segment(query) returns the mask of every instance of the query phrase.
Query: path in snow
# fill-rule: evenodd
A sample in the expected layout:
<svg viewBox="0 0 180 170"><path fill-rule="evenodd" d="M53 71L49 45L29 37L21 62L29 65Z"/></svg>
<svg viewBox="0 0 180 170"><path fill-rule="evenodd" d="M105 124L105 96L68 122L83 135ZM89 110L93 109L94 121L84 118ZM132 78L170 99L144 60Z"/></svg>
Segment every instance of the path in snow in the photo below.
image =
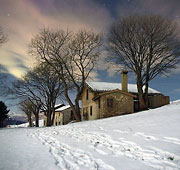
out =
<svg viewBox="0 0 180 170"><path fill-rule="evenodd" d="M84 151L80 149L73 148L67 145L68 144L61 143L56 139L52 137L51 136L51 130L49 133L45 130L42 134L42 131L37 130L36 133L32 134L29 135L36 138L38 137L41 140L43 144L48 146L49 148L49 152L51 152L53 156L56 161L56 165L57 165L62 169L75 170L80 168L83 169L89 169L94 170L92 169L103 170L116 170L111 166L106 164L100 159L94 159L91 155L91 154ZM58 134L59 133L55 131L52 133L54 133Z"/></svg>
<svg viewBox="0 0 180 170"><path fill-rule="evenodd" d="M53 155L56 160L58 165L62 168L72 169L76 169L84 167L88 167L90 169L112 169L114 168L106 164L101 160L97 160L93 158L90 154L84 151L75 149L65 144L61 144L56 138L60 135L62 136L66 136L81 143L82 141L87 143L87 145L100 154L105 155L112 155L112 157L126 156L130 159L142 161L145 164L155 169L164 169L165 166L168 169L180 169L180 158L179 156L152 146L143 147L134 142L125 139L120 137L118 141L111 138L111 136L104 133L94 132L87 132L87 129L77 128L73 126L60 126L62 127L57 127L52 130L52 129L37 130L34 135L39 137L42 142L50 147L50 151ZM144 139L149 140L154 140L158 141L158 138L150 135L146 135L143 133L137 132L132 136L139 136ZM161 141L174 143L179 144L179 139L174 139L167 137L164 138L167 140L161 140ZM128 132L115 130L115 131L123 134Z"/></svg>

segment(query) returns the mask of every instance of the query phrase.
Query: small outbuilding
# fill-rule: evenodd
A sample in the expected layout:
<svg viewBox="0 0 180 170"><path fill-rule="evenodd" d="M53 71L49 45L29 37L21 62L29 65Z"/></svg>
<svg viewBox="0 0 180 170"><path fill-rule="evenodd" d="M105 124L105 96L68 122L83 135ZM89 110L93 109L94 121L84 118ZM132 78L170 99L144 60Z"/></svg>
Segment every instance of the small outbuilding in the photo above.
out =
<svg viewBox="0 0 180 170"><path fill-rule="evenodd" d="M74 120L73 112L70 105L66 105L68 106L64 106L59 108L55 110L55 114L54 125L63 125L67 124L72 121Z"/></svg>
<svg viewBox="0 0 180 170"><path fill-rule="evenodd" d="M74 120L73 112L70 106L71 105L66 105L66 106L63 104L58 104L60 105L56 105L55 108L55 115L53 125L55 126L59 125L63 125L67 124L72 121ZM44 115L44 126L46 126L47 122L47 118L45 113ZM44 113L46 112L44 111L43 111Z"/></svg>

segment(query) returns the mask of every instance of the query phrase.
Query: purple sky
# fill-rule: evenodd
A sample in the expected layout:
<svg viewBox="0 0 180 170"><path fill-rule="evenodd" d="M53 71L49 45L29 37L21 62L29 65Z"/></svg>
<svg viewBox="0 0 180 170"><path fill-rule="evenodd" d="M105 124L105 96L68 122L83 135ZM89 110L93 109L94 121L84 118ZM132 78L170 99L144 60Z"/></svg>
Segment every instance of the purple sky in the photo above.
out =
<svg viewBox="0 0 180 170"><path fill-rule="evenodd" d="M120 17L126 15L137 13L154 13L163 15L174 19L180 24L180 0L0 0L0 26L4 28L4 32L8 35L8 42L0 48L0 64L8 70L12 74L17 77L21 77L27 70L33 66L33 60L28 55L28 45L33 35L37 34L40 29L44 27L66 29L75 31L84 28L99 32L107 33L106 32L110 24ZM151 82L153 87L169 95L174 99L180 98L180 78L180 66L175 70L173 72L173 76L166 78L161 77ZM94 76L101 81L109 81L120 82L120 78L117 76L113 76L112 71L114 70L105 71L99 70ZM135 79L130 75L130 82Z"/></svg>

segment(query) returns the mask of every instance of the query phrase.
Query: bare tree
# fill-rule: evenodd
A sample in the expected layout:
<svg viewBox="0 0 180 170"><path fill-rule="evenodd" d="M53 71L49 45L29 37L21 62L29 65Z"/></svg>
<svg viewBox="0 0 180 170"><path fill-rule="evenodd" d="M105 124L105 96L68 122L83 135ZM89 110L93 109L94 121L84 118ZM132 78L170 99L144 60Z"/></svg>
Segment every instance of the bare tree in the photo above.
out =
<svg viewBox="0 0 180 170"><path fill-rule="evenodd" d="M36 127L40 126L39 125L39 111L42 106L43 108L43 100L42 100L40 95L37 91L37 89L33 88L32 84L28 81L24 79L26 78L24 76L23 78L16 81L12 83L12 87L8 89L10 90L8 91L9 99L14 100L18 99L19 104L22 111L28 115L26 116L32 116L33 113L35 117ZM30 118L32 117L29 117L30 122L31 121ZM31 104L31 109L30 107ZM33 109L32 107L33 105ZM31 127L31 124L30 125Z"/></svg>
<svg viewBox="0 0 180 170"><path fill-rule="evenodd" d="M125 68L129 70L134 72L136 76L138 93L140 104L140 109L142 110L147 108L148 104L148 91L149 81L150 81L160 74L163 74L173 68L179 62L180 50L180 44L178 32L178 26L173 20L156 15L146 15L142 16L131 16L125 17L121 19L116 23L112 25L109 31L108 38L108 49L111 55L109 59L116 64L124 65ZM145 86L145 90L143 92L143 86Z"/></svg>
<svg viewBox="0 0 180 170"><path fill-rule="evenodd" d="M28 119L29 127L32 127L33 126L32 121L32 106L31 102L27 99L23 101L20 103L20 108L26 115Z"/></svg>
<svg viewBox="0 0 180 170"><path fill-rule="evenodd" d="M51 126L53 123L55 115L55 107L56 101L58 97L62 96L63 87L61 81L57 75L57 73L51 71L51 69L48 65L43 63L36 67L32 70L28 72L27 73L22 79L13 84L13 89L12 93L19 97L24 98L28 98L28 99L33 107L33 109L32 110L35 116L36 120L36 124L38 123L39 119L39 110L42 109L48 110L46 111L47 121L47 126Z"/></svg>
<svg viewBox="0 0 180 170"><path fill-rule="evenodd" d="M34 114L35 118L35 126L38 127L39 127L39 115L40 111L43 106L43 104L38 100L29 100L29 101L31 105L31 109L33 114Z"/></svg>
<svg viewBox="0 0 180 170"><path fill-rule="evenodd" d="M74 34L70 32L65 32L61 30L55 31L47 29L44 29L36 36L32 39L30 47L30 51L31 55L35 56L44 62L48 63L59 75L63 83L64 87L64 94L73 111L75 117L77 121L81 121L79 102L85 83L89 76L95 66L96 62L99 58L100 54L101 36L92 32L82 31L77 32L79 33ZM74 100L75 106L69 96L69 92L73 89L76 93L75 102Z"/></svg>
<svg viewBox="0 0 180 170"><path fill-rule="evenodd" d="M42 106L42 102L41 104L38 100L32 100L32 98L28 98L26 99L21 102L20 103L20 108L27 116L29 124L29 127L32 127L33 126L32 121L32 117L34 114L35 118L35 126L38 127L39 127L39 113Z"/></svg>

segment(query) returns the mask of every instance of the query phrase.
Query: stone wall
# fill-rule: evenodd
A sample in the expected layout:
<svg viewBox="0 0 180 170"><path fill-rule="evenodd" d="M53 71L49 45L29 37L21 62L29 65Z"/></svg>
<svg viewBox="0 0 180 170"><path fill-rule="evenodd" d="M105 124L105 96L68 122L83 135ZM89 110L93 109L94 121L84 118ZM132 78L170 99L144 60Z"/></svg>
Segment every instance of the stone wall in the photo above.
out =
<svg viewBox="0 0 180 170"><path fill-rule="evenodd" d="M64 125L70 122L71 120L72 122L71 117L71 110L73 109L69 108L67 109L62 111L56 112L55 113L55 117L53 125L56 125L54 126L59 125Z"/></svg>
<svg viewBox="0 0 180 170"><path fill-rule="evenodd" d="M161 106L166 105L170 103L170 99L169 96L158 95L156 96L150 96L149 99L149 107L152 108L156 108Z"/></svg>
<svg viewBox="0 0 180 170"><path fill-rule="evenodd" d="M70 108L67 109L61 112L64 114L62 114L63 116L63 123L64 125L69 123L71 120L72 122L71 117L71 113L72 109Z"/></svg>
<svg viewBox="0 0 180 170"><path fill-rule="evenodd" d="M63 117L62 113L60 112L55 112L55 116L53 124L54 126L58 125L62 125Z"/></svg>
<svg viewBox="0 0 180 170"><path fill-rule="evenodd" d="M133 97L123 94L119 92L115 92L117 93L112 93L105 95L101 96L101 103L100 116L101 118L105 117L109 117L119 115L131 113L135 112L134 111L134 104ZM113 107L108 107L107 102L108 99L113 99Z"/></svg>
<svg viewBox="0 0 180 170"><path fill-rule="evenodd" d="M47 126L47 116L44 115L44 126Z"/></svg>
<svg viewBox="0 0 180 170"><path fill-rule="evenodd" d="M97 101L93 101L92 99L94 98L95 94L92 92L86 87L85 87L82 94L82 103L81 116L82 120L94 120L99 118L98 115L99 113L97 107ZM90 113L90 107L92 107L92 116ZM87 89L88 91L88 99L86 98L87 94Z"/></svg>

